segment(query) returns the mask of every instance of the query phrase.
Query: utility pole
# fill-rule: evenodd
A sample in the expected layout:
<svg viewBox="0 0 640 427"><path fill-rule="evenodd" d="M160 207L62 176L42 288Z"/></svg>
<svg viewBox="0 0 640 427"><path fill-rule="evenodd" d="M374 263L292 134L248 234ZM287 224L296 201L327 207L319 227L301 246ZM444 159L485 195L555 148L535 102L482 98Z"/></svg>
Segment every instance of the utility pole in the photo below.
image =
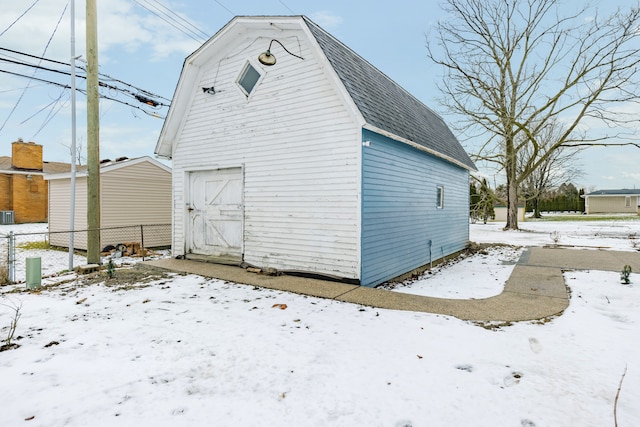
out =
<svg viewBox="0 0 640 427"><path fill-rule="evenodd" d="M69 247L69 271L73 271L74 244L75 216L76 168L76 76L75 71L76 67L75 44L75 0L71 0L70 19L70 46L71 56L70 60L71 78L71 160L70 197L70 224Z"/></svg>
<svg viewBox="0 0 640 427"><path fill-rule="evenodd" d="M99 147L99 96L98 63L97 20L97 13L96 0L86 0L86 18L87 88L87 167L88 171L87 192L87 225L89 230L87 237L87 264L100 264L100 170Z"/></svg>

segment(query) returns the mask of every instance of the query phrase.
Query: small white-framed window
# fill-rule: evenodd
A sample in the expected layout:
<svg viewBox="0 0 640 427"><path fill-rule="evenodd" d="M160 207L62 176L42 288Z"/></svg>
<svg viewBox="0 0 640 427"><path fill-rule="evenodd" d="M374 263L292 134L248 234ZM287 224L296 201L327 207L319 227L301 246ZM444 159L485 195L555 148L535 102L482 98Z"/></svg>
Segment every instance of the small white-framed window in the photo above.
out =
<svg viewBox="0 0 640 427"><path fill-rule="evenodd" d="M631 205L631 197L629 196L625 196L625 207L630 207Z"/></svg>
<svg viewBox="0 0 640 427"><path fill-rule="evenodd" d="M444 186L439 185L438 187L437 185L436 198L436 206L439 210L444 208Z"/></svg>
<svg viewBox="0 0 640 427"><path fill-rule="evenodd" d="M243 91L247 97L251 94L261 76L259 72L251 65L248 61L240 74L237 83Z"/></svg>

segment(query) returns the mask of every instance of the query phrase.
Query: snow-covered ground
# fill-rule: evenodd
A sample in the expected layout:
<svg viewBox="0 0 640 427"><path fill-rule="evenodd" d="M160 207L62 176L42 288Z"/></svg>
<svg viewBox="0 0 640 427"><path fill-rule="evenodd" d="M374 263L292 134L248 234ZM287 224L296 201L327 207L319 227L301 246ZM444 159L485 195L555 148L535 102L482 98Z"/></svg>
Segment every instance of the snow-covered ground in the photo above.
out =
<svg viewBox="0 0 640 427"><path fill-rule="evenodd" d="M26 278L26 261L28 257L40 258L42 276L46 279L43 283L51 283L57 281L56 276L69 270L69 251L60 250L36 249L24 246L30 244L48 242L48 223L35 223L33 224L22 224L0 225L0 255L3 259L8 258L8 237L11 231L15 234L15 242L16 246L14 282L24 282ZM114 257L113 261L118 266L137 263L142 260L140 258L126 257ZM73 266L75 267L87 264L86 256L74 252L73 259ZM146 258L161 257L166 256L170 251L163 250L154 252L157 256L152 255Z"/></svg>
<svg viewBox="0 0 640 427"><path fill-rule="evenodd" d="M524 247L553 245L580 249L634 251L640 250L640 220L630 220L628 216L618 220L602 221L528 221L521 223L519 231L504 231L504 222L475 223L470 225L470 240L477 243L506 243L514 247L497 246L486 250L486 254L482 253L471 257L462 255L442 266L436 266L418 278L399 284L382 285L382 287L396 291L433 297L457 299L485 298L500 294L517 261L522 253ZM570 219L577 215L569 215L564 217ZM557 219L564 218L556 215Z"/></svg>
<svg viewBox="0 0 640 427"><path fill-rule="evenodd" d="M564 246L574 246L584 249L605 249L630 251L640 249L640 217L631 221L628 216L622 216L618 219L603 221L588 221L582 220L574 221L568 220L577 215L567 215L559 218L567 218L567 220L559 221L535 221L529 220L519 224L520 231L503 231L504 223L496 222L484 224L471 224L470 239L476 242L504 242L515 245L532 246L540 246L557 244Z"/></svg>
<svg viewBox="0 0 640 427"><path fill-rule="evenodd" d="M0 352L0 426L343 426L614 426L614 408L619 426L640 426L640 359L637 355L640 332L640 273L631 273L632 285L622 285L618 272L572 271L564 276L572 291L569 309L556 318L490 328L446 316L378 309L212 280L193 275L176 275L130 286L80 285L74 280L37 293L9 292L14 286L0 287L0 339L5 338L17 305L21 310L14 341L20 348ZM498 242L516 245L552 245L551 233L560 233L559 244L634 251L630 234L640 231L640 221L575 222L524 222L520 232L501 232L502 224L471 224L471 239L477 242ZM454 298L480 298L500 292L519 249L496 248L438 269L427 278L399 288L413 288L412 292Z"/></svg>
<svg viewBox="0 0 640 427"><path fill-rule="evenodd" d="M486 298L500 294L516 263L523 251L522 247L495 246L487 248L484 253L480 253L470 256L463 254L440 265L436 265L417 278L398 283L382 284L381 288L400 292L439 298L460 299L477 299ZM455 285L452 286L451 280L455 280Z"/></svg>

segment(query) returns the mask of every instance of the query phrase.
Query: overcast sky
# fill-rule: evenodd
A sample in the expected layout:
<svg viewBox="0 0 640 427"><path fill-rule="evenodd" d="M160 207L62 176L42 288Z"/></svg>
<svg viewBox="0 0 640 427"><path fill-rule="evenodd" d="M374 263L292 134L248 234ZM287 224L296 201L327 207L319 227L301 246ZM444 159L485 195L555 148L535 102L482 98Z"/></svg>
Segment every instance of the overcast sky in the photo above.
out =
<svg viewBox="0 0 640 427"><path fill-rule="evenodd" d="M99 62L102 81L120 89L103 89L102 93L116 100L101 100L100 158L152 156L167 107L150 108L134 97L152 94L155 101L169 105L185 58L236 15L306 15L386 74L450 122L455 117L447 116L437 101L440 70L426 57L425 37L435 20L444 18L438 2L429 0L398 0L385 2L330 0L319 1L303 0L98 0ZM71 55L70 40L70 0L14 0L4 2L0 23L0 70L67 85L71 81L68 75L16 64L6 61L26 62L44 67L69 72L67 66L20 55L10 50L67 63ZM70 89L40 81L0 72L0 155L10 156L12 142L19 138L44 145L44 160L68 162L71 136ZM614 188L640 188L640 151L636 148L593 148L581 154L579 165L585 174L575 182L588 190ZM76 55L85 55L85 1L76 0ZM85 94L77 93L77 132L79 144L86 145ZM634 5L636 0L611 0L606 3L607 7ZM493 171L485 171L493 182L501 182L501 176L493 177ZM78 88L84 89L86 82L80 77L76 80Z"/></svg>

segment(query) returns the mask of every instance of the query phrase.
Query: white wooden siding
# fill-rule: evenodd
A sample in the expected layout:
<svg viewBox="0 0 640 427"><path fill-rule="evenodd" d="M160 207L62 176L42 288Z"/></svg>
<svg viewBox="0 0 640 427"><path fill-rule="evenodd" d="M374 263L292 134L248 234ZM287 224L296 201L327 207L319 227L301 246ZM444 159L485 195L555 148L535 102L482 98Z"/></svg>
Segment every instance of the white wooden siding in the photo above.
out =
<svg viewBox="0 0 640 427"><path fill-rule="evenodd" d="M226 45L223 59L216 57L203 67L193 103L188 110L173 154L174 254L184 254L185 178L188 171L209 168L245 166L245 216L244 259L249 264L286 270L297 270L355 278L359 276L358 245L359 185L359 152L361 133L332 83L314 57L302 31L296 34L300 42L302 60L291 56L280 49L276 52L278 63L271 67L262 66L255 60L269 42L263 35L255 43ZM248 100L235 83L247 59L263 74ZM214 85L216 95L203 93L201 88Z"/></svg>

